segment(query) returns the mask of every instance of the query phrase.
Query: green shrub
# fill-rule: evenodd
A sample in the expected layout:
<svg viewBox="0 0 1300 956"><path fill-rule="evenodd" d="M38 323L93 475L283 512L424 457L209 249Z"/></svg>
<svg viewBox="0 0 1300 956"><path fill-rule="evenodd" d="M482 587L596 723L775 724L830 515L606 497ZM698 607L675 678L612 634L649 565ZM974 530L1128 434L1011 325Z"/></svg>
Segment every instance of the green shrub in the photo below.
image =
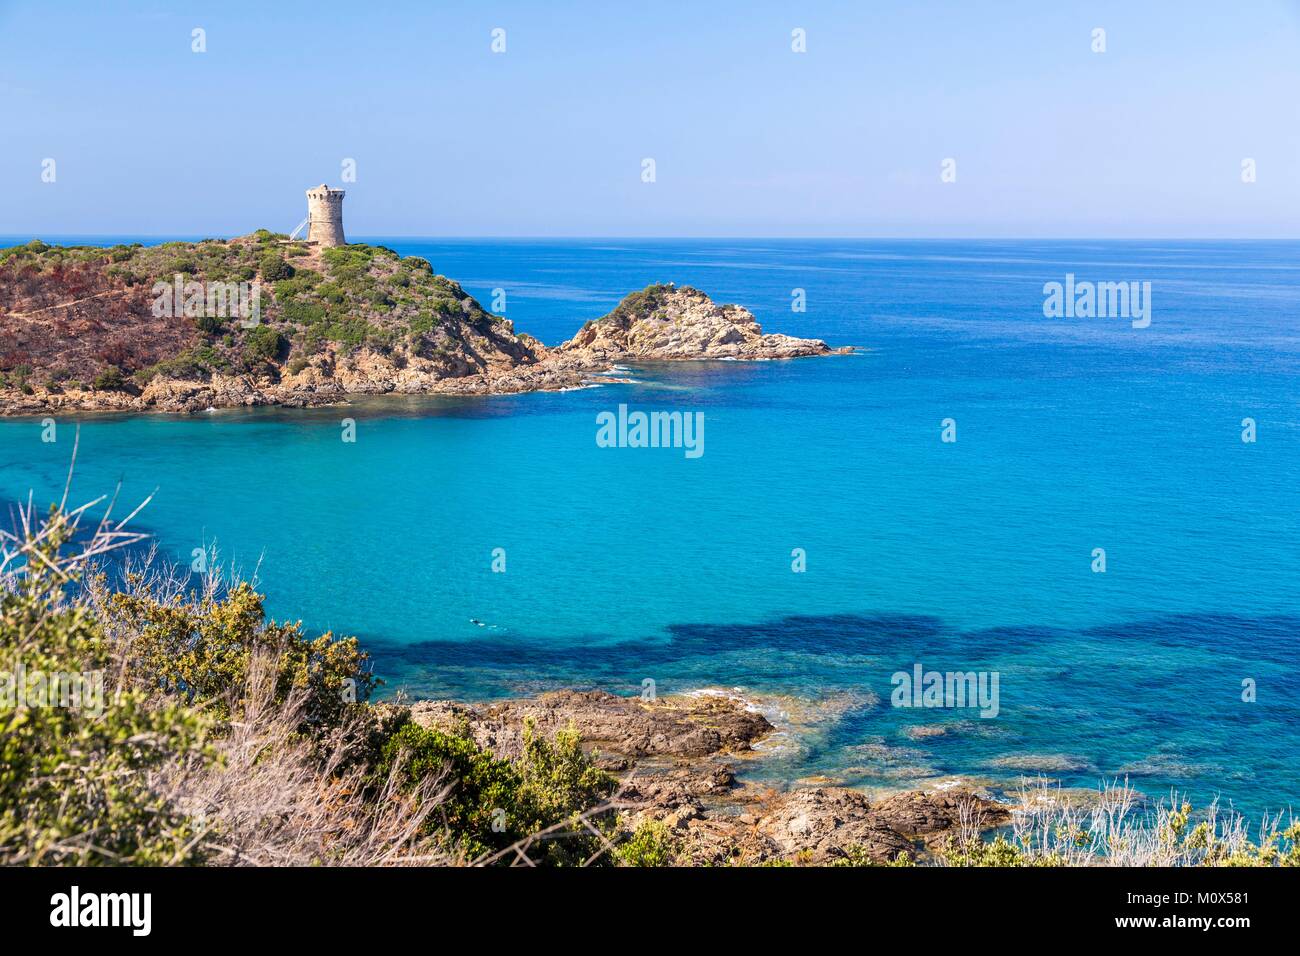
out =
<svg viewBox="0 0 1300 956"><path fill-rule="evenodd" d="M346 263L335 267L331 271L331 276L339 282L354 285L359 282L367 274L367 265Z"/></svg>
<svg viewBox="0 0 1300 956"><path fill-rule="evenodd" d="M305 287L295 279L287 279L275 283L273 288L275 300L282 304L287 304L293 300L296 296L305 290Z"/></svg>
<svg viewBox="0 0 1300 956"><path fill-rule="evenodd" d="M939 854L945 865L959 867L1015 867L1053 865L1056 860L1048 856L1031 856L1004 835L999 834L993 841L985 842L977 837L961 842L951 837Z"/></svg>
<svg viewBox="0 0 1300 956"><path fill-rule="evenodd" d="M221 333L224 328L224 324L223 320L214 316L206 315L201 315L194 319L195 324L199 331L209 335L216 335Z"/></svg>
<svg viewBox="0 0 1300 956"><path fill-rule="evenodd" d="M635 321L652 317L663 305L662 297L673 290L672 285L660 284L653 284L640 291L628 294L611 312L595 321L626 325Z"/></svg>
<svg viewBox="0 0 1300 956"><path fill-rule="evenodd" d="M304 729L337 728L352 709L367 700L378 682L369 671L369 656L360 650L355 638L337 638L328 633L312 640L304 636L299 625L264 621L263 597L242 581L222 596L206 596L196 601L180 596L161 598L147 591L114 594L109 606L116 619L133 635L128 674L139 683L227 716L229 704L243 695L253 655L265 651L275 655L277 662L276 700L283 701L293 689L305 694Z"/></svg>
<svg viewBox="0 0 1300 956"><path fill-rule="evenodd" d="M452 789L425 826L468 857L474 858L508 846L523 836L518 802L520 779L512 766L483 751L469 739L408 723L385 741L375 780L385 780L398 760L412 784L427 777L445 775Z"/></svg>
<svg viewBox="0 0 1300 956"><path fill-rule="evenodd" d="M411 785L432 775L445 774L453 789L425 826L448 846L473 859L501 850L557 824L571 823L573 832L560 839L538 841L527 849L531 859L556 866L581 863L598 852L602 844L593 834L578 825L576 818L608 797L616 785L612 777L595 767L582 751L575 731L560 731L553 744L537 734L531 722L526 725L523 755L512 763L486 753L467 737L406 723L384 743L374 779L385 780L398 760Z"/></svg>
<svg viewBox="0 0 1300 956"><path fill-rule="evenodd" d="M315 291L322 299L335 304L343 304L346 300L346 294L340 285L336 282L330 281L326 281L317 286Z"/></svg>
<svg viewBox="0 0 1300 956"><path fill-rule="evenodd" d="M32 366L28 363L22 363L15 366L10 370L8 378L11 384L20 389L26 387L33 372Z"/></svg>
<svg viewBox="0 0 1300 956"><path fill-rule="evenodd" d="M95 390L103 391L121 390L126 383L126 379L121 369L114 365L109 365L98 373L92 383Z"/></svg>
<svg viewBox="0 0 1300 956"><path fill-rule="evenodd" d="M581 749L579 735L572 728L557 732L553 743L538 734L532 721L525 722L524 755L519 765L523 782L521 790L528 805L533 808L539 827L567 819L598 802L612 793L615 783L611 776L595 767Z"/></svg>
<svg viewBox="0 0 1300 956"><path fill-rule="evenodd" d="M263 280L273 283L293 277L295 270L285 259L275 252L266 252L259 261L259 268Z"/></svg>
<svg viewBox="0 0 1300 956"><path fill-rule="evenodd" d="M663 867L672 865L676 851L676 841L664 823L648 819L641 822L630 838L619 846L618 855L620 863L625 866L642 867Z"/></svg>
<svg viewBox="0 0 1300 956"><path fill-rule="evenodd" d="M68 524L56 513L45 527L53 530L32 546L42 559L29 561L14 590L0 589L0 672L15 673L20 664L30 673L82 675L87 688L100 687L97 707L94 693L83 694L78 706L33 706L13 712L0 711L0 865L154 865L201 862L204 851L189 820L148 785L149 772L183 762L207 760L205 738L210 723L204 714L178 703L151 705L144 689L106 691L103 683L117 671L104 630L86 608L68 601L58 550L72 535Z"/></svg>
<svg viewBox="0 0 1300 956"><path fill-rule="evenodd" d="M852 845L845 848L842 855L830 863L831 867L867 868L885 865L896 867L907 867L916 866L911 854L905 851L901 853L891 862L887 864L880 863L871 857L866 849L858 845Z"/></svg>
<svg viewBox="0 0 1300 956"><path fill-rule="evenodd" d="M325 337L329 340L353 348L360 346L366 339L371 326L363 319L350 318L328 323L324 330Z"/></svg>
<svg viewBox="0 0 1300 956"><path fill-rule="evenodd" d="M311 291L321 280L319 274L310 271L296 270L293 278L277 281L274 287L275 298L286 302Z"/></svg>
<svg viewBox="0 0 1300 956"><path fill-rule="evenodd" d="M243 348L246 358L253 361L272 361L276 359L287 344L279 332L267 325L259 325L248 331L244 338Z"/></svg>
<svg viewBox="0 0 1300 956"><path fill-rule="evenodd" d="M283 305L280 312L280 316L283 321L303 325L313 325L325 321L327 314L326 308L321 303L292 301Z"/></svg>
<svg viewBox="0 0 1300 956"><path fill-rule="evenodd" d="M211 374L214 370L228 370L229 362L212 345L199 345L184 352L171 359L161 361L144 371L149 379L160 374L168 378L187 379L203 378ZM228 334L225 338L229 340Z"/></svg>
<svg viewBox="0 0 1300 956"><path fill-rule="evenodd" d="M433 311L440 315L447 317L453 316L461 313L460 301L456 299L444 296L439 296L434 298L430 302L430 306Z"/></svg>

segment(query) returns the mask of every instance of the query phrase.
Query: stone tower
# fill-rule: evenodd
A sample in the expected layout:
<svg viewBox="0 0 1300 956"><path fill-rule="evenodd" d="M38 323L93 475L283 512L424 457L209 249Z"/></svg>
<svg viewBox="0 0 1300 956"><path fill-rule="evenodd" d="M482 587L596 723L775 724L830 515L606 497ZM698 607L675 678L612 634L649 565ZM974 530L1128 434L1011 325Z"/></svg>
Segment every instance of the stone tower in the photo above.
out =
<svg viewBox="0 0 1300 956"><path fill-rule="evenodd" d="M323 247L330 247L346 244L342 220L342 204L345 194L344 190L331 188L324 184L307 190L309 222L307 240Z"/></svg>

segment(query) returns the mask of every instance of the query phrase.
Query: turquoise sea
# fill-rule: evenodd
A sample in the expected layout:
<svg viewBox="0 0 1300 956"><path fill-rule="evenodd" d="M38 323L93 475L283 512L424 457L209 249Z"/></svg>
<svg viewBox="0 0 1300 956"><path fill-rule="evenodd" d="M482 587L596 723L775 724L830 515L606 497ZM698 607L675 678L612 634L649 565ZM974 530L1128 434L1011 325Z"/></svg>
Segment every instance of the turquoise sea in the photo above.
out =
<svg viewBox="0 0 1300 956"><path fill-rule="evenodd" d="M573 685L636 694L649 678L660 694L711 687L769 696L796 722L786 747L751 771L786 779L819 774L869 788L959 776L1012 785L1023 769L1041 768L1070 787L1121 775L1155 798L1175 788L1202 804L1216 796L1253 816L1300 802L1300 242L487 240L377 239L405 254L422 255L488 305L499 287L514 325L553 345L636 289L668 279L750 307L766 328L862 348L853 355L760 364L708 363L633 367L636 382L561 393L475 399L377 399L338 409L84 418L73 497L157 495L141 518L166 555L188 566L191 549L215 540L223 558L257 574L274 615L363 638L390 693L487 698ZM0 497L57 499L69 464L71 427L44 445L36 419L0 419ZM596 446L596 415L619 407L704 413L705 452ZM1153 321L1142 330L1121 319L1043 317L1044 282L1150 281ZM999 673L999 713L891 707L892 673L925 670ZM947 723L953 732L919 737L907 728ZM357 442L340 441L342 417L357 419ZM1243 418L1256 421L1257 442L1242 442ZM940 441L943 420L955 420L957 442ZM491 570L496 548L505 549L506 573ZM794 289L805 291L807 311L791 310ZM791 571L795 548L806 554L806 572ZM1093 572L1095 548L1105 549L1106 572ZM1243 681L1254 681L1257 700L1243 701Z"/></svg>

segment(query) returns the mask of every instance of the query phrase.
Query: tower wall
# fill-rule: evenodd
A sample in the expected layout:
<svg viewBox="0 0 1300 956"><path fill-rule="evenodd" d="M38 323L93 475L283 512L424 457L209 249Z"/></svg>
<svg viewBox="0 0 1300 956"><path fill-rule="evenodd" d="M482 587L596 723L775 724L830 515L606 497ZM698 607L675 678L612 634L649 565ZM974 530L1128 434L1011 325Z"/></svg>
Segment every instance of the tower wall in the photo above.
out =
<svg viewBox="0 0 1300 956"><path fill-rule="evenodd" d="M309 220L307 240L323 247L337 246L346 244L342 219L342 204L345 194L345 190L333 189L323 185L307 191Z"/></svg>

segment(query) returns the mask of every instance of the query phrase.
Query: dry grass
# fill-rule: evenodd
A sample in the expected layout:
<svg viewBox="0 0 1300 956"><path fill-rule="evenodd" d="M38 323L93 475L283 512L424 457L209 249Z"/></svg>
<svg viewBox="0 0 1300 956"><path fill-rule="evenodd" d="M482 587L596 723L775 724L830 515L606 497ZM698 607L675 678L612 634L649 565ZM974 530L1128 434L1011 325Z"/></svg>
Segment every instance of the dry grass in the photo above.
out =
<svg viewBox="0 0 1300 956"><path fill-rule="evenodd" d="M214 743L215 760L175 766L157 776L156 786L172 803L200 824L202 842L216 865L291 866L322 865L361 866L392 866L455 862L448 855L435 851L420 831L454 781L428 777L413 790L399 790L399 765L376 794L367 790L365 765L350 765L349 751L359 731L336 733L322 748L300 735L302 699L294 696L280 703L275 700L275 663L268 654L254 659L247 686L239 701L233 701L228 731Z"/></svg>
<svg viewBox="0 0 1300 956"><path fill-rule="evenodd" d="M1251 841L1251 823L1239 812L1218 806L1217 800L1193 818L1190 805L1176 793L1147 808L1127 779L1101 782L1095 800L1083 802L1044 779L1025 780L1022 784L1013 818L1011 842L1030 862L1050 862L1056 865L1143 867L1195 866L1209 863L1259 861L1259 847L1289 844L1292 820L1279 813L1262 817Z"/></svg>

